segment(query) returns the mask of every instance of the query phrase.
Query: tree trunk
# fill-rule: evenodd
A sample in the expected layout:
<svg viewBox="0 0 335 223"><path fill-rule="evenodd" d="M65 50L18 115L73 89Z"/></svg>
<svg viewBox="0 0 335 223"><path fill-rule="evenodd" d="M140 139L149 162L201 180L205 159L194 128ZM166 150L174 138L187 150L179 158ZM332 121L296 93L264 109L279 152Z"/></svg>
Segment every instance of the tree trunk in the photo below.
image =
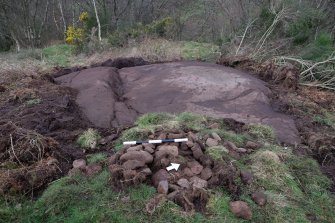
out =
<svg viewBox="0 0 335 223"><path fill-rule="evenodd" d="M20 43L13 31L11 31L11 35L13 40L14 40L16 45L16 49L17 53L20 52L21 48Z"/></svg>
<svg viewBox="0 0 335 223"><path fill-rule="evenodd" d="M61 0L58 0L60 11L62 17L64 29L64 37L65 37L67 29L67 27L63 11L63 6L62 8Z"/></svg>
<svg viewBox="0 0 335 223"><path fill-rule="evenodd" d="M102 39L101 38L101 26L98 14L96 5L96 1L94 0L92 0L95 12L97 24L98 24L98 38L100 43Z"/></svg>

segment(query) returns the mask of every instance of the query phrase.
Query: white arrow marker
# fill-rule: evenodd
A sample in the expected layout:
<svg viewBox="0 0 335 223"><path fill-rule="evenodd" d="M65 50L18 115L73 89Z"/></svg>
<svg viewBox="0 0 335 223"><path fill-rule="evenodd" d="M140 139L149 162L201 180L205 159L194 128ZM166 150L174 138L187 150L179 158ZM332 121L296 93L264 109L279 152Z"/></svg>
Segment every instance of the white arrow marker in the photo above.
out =
<svg viewBox="0 0 335 223"><path fill-rule="evenodd" d="M166 168L168 172L169 171L170 171L174 169L175 169L177 172L180 166L180 164L172 163L170 164L172 165Z"/></svg>

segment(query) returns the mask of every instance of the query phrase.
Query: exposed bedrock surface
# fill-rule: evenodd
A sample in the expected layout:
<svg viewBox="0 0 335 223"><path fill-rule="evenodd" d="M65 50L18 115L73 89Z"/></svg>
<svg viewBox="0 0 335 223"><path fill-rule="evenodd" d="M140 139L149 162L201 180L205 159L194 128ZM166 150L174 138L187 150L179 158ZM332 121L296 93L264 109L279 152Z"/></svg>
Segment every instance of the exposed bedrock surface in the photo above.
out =
<svg viewBox="0 0 335 223"><path fill-rule="evenodd" d="M175 62L119 69L108 67L99 67L83 70L59 77L55 79L60 83L78 90L77 102L91 122L100 127L113 127L132 124L139 115L149 112L170 112L175 113L187 111L214 117L230 118L247 123L260 123L267 124L273 127L279 140L289 144L300 143L300 138L294 122L289 116L274 111L271 106L270 99L271 91L266 87L264 82L253 77L241 71L218 65L200 62Z"/></svg>

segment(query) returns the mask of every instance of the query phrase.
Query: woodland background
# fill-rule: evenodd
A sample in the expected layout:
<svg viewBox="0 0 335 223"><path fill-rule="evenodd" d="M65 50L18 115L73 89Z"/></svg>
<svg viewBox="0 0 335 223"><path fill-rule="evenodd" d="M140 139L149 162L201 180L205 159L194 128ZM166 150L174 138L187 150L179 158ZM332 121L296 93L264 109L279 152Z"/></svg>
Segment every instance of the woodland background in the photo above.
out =
<svg viewBox="0 0 335 223"><path fill-rule="evenodd" d="M0 0L0 51L20 52L24 49L29 49L29 56L37 58L43 57L39 51L31 53L31 49L39 49L62 43L66 43L73 46L71 52L76 54L80 53L91 54L116 48L123 48L131 46L138 46L146 40L149 46L157 44L159 48L154 51L173 51L178 41L193 41L187 47L192 50L202 44L206 43L212 46L203 45L202 50L210 49L216 53L214 57L223 56L244 56L259 61L274 60L279 64L290 62L300 67L302 81L307 81L313 85L330 89L335 89L335 52L334 42L335 30L335 0L329 0L159 0ZM170 41L166 49L161 49L166 42L152 43L147 40L153 40L158 38ZM206 59L200 51L197 59ZM67 52L63 45L60 51Z"/></svg>

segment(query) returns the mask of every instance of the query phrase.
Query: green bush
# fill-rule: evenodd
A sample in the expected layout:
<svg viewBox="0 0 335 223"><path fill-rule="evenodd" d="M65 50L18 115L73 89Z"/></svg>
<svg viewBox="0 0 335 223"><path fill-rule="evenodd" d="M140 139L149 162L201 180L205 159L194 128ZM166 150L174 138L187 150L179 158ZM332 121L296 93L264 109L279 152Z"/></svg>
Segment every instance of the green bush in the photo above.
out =
<svg viewBox="0 0 335 223"><path fill-rule="evenodd" d="M266 29L272 24L275 17L275 14L270 11L269 8L262 8L259 16L259 25L260 23L262 27Z"/></svg>
<svg viewBox="0 0 335 223"><path fill-rule="evenodd" d="M173 19L170 17L166 17L160 20L157 20L147 26L147 29L150 34L155 34L159 36L159 37L163 37L165 36L168 29L173 23Z"/></svg>
<svg viewBox="0 0 335 223"><path fill-rule="evenodd" d="M333 44L333 40L331 34L325 32L321 32L316 38L313 42L303 49L302 54L302 58L306 60L318 61L326 59L335 51L335 48Z"/></svg>
<svg viewBox="0 0 335 223"><path fill-rule="evenodd" d="M111 46L116 47L122 47L126 45L128 41L129 38L137 39L142 38L146 36L161 37L166 37L166 35L169 29L173 24L173 19L170 17L165 17L165 18L158 20L154 21L150 24L144 25L142 23L138 23L131 27L122 29L117 29L119 30L115 31L108 36L108 42Z"/></svg>
<svg viewBox="0 0 335 223"><path fill-rule="evenodd" d="M126 37L125 34L117 31L116 31L112 33L108 36L108 43L113 47L122 47L126 44L127 40L128 39L124 37Z"/></svg>
<svg viewBox="0 0 335 223"><path fill-rule="evenodd" d="M296 45L300 45L306 43L309 39L312 34L316 24L315 23L311 18L308 17L304 18L299 18L296 20L291 21L288 26L287 34L289 37L293 37L293 44Z"/></svg>

